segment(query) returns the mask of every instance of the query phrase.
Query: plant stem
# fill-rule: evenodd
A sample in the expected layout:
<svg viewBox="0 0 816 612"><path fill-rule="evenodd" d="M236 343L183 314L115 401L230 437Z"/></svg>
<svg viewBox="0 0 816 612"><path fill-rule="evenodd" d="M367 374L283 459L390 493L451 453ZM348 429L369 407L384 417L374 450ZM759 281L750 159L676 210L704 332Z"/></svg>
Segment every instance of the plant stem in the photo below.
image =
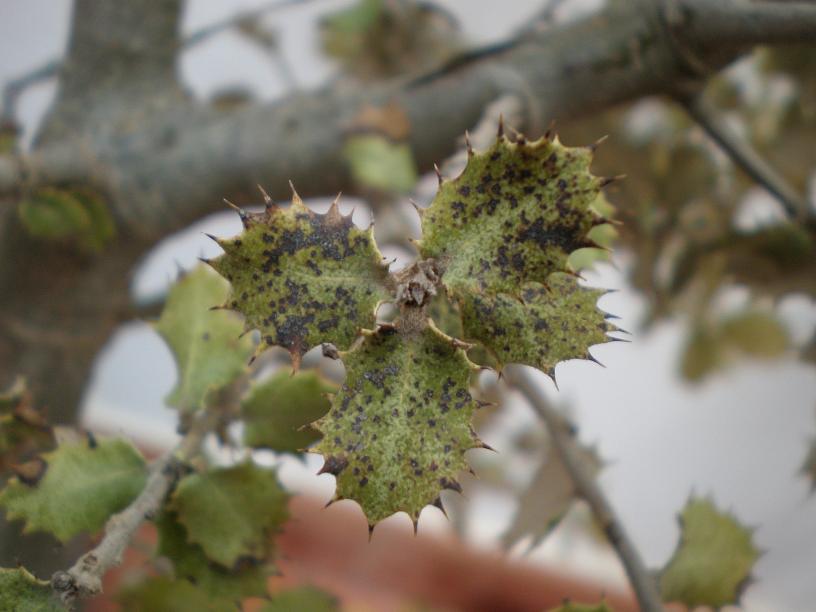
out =
<svg viewBox="0 0 816 612"><path fill-rule="evenodd" d="M176 448L155 463L145 487L139 495L127 508L111 517L106 524L104 537L96 547L82 556L69 570L56 572L51 579L51 587L66 607L70 610L77 598L94 596L102 592L102 579L107 571L121 562L123 554L137 530L145 520L149 520L157 515L166 497L186 469L186 464L198 453L205 438L214 428L219 414L207 411L202 413L194 420L190 429Z"/></svg>
<svg viewBox="0 0 816 612"><path fill-rule="evenodd" d="M573 481L578 495L586 501L621 561L632 585L642 612L658 612L664 610L655 580L646 567L620 521L592 475L586 470L578 452L578 447L574 438L575 431L572 425L544 399L536 383L527 372L518 367L510 367L504 372L507 382L518 389L545 423L551 436L553 447L560 457Z"/></svg>

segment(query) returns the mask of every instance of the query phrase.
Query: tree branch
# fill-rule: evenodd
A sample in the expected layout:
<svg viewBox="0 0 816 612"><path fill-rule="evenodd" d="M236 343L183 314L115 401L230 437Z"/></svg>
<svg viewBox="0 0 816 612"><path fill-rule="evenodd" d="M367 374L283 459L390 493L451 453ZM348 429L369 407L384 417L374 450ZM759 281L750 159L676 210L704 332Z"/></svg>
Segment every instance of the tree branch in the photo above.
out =
<svg viewBox="0 0 816 612"><path fill-rule="evenodd" d="M785 179L773 169L751 145L749 141L735 133L725 121L718 117L716 110L703 99L702 94L691 96L675 96L676 100L683 106L693 120L700 125L712 139L748 176L761 185L780 202L788 216L793 220L800 219L805 215L808 208L807 203Z"/></svg>
<svg viewBox="0 0 816 612"><path fill-rule="evenodd" d="M214 428L218 419L217 413L207 411L199 415L176 449L155 464L145 487L137 498L125 509L108 520L102 541L92 550L82 556L69 570L56 572L51 579L52 588L69 610L77 598L94 596L102 592L102 579L107 571L121 562L123 554L137 530L145 520L151 520L159 513L166 497L184 472L187 464L198 452L205 438Z"/></svg>
<svg viewBox="0 0 816 612"><path fill-rule="evenodd" d="M573 426L542 397L536 383L527 372L518 367L511 367L505 373L506 381L520 390L531 406L545 423L552 439L553 446L573 480L578 495L586 501L621 561L625 569L643 612L659 612L664 610L655 580L646 567L620 521L592 475L586 471L580 457L578 448L574 439L575 433Z"/></svg>

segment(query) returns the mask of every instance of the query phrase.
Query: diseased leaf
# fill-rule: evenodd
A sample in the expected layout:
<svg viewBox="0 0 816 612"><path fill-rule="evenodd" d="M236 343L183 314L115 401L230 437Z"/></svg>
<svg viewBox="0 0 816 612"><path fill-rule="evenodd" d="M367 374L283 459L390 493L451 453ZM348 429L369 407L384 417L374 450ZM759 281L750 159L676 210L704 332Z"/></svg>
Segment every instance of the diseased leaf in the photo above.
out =
<svg viewBox="0 0 816 612"><path fill-rule="evenodd" d="M159 536L157 555L166 557L173 562L175 579L187 581L211 597L234 601L253 596L262 597L267 595L267 577L270 573L271 567L250 561L235 569L226 569L209 560L199 545L189 543L186 531L173 514L168 512L163 514L156 522Z"/></svg>
<svg viewBox="0 0 816 612"><path fill-rule="evenodd" d="M550 449L546 457L539 467L526 491L520 496L517 513L503 537L504 544L509 548L526 536L533 536L528 550L535 548L560 522L572 505L576 493L573 481L559 455L554 449ZM593 448L579 446L580 458L587 472L596 477L602 467L602 461Z"/></svg>
<svg viewBox="0 0 816 612"><path fill-rule="evenodd" d="M524 141L513 143L501 135L492 147L469 158L467 166L457 178L443 181L435 198L422 215L423 238L419 246L422 258L433 258L442 274L442 281L456 296L466 291L478 291L492 295L501 292L516 296L521 294L523 284L532 281L546 283L553 272L568 271L567 262L569 255L579 248L597 246L586 237L591 229L606 222L592 207L598 196L603 181L589 173L593 150L586 148L569 148L544 138L531 143Z"/></svg>
<svg viewBox="0 0 816 612"><path fill-rule="evenodd" d="M23 568L10 569L0 568L0 610L12 612L63 612L65 608L61 605L55 596L48 582L39 580Z"/></svg>
<svg viewBox="0 0 816 612"><path fill-rule="evenodd" d="M465 340L480 342L497 358L499 369L509 363L528 364L552 375L557 362L575 358L590 359L588 348L592 345L608 342L607 333L617 329L595 305L604 291L579 286L576 279L566 274L557 273L550 276L546 287L536 283L529 283L523 286L520 300L504 293L493 296L476 292L463 294L459 297Z"/></svg>
<svg viewBox="0 0 816 612"><path fill-rule="evenodd" d="M203 266L199 266L182 278L171 290L161 316L154 329L164 338L174 355L178 368L178 383L167 399L168 404L186 412L198 410L204 406L209 393L228 385L245 371L247 362L253 351L253 344L250 337L239 338L243 329L241 321L234 313L210 310L224 301L228 292L228 285L224 280Z"/></svg>
<svg viewBox="0 0 816 612"><path fill-rule="evenodd" d="M690 607L703 606L720 607L731 604L738 605L742 591L749 581L750 573L759 553L752 541L752 532L738 523L734 517L719 512L710 500L691 499L679 517L681 528L681 538L677 549L660 575L660 589L663 600L669 602L682 602Z"/></svg>
<svg viewBox="0 0 816 612"><path fill-rule="evenodd" d="M93 443L79 442L62 445L55 450L41 455L44 462L34 476L23 479L20 475L12 479L0 494L0 506L5 507L9 518L26 520L25 532L40 531L50 532L63 542L82 532L95 532L102 528L108 518L128 505L142 490L146 482L147 472L143 458L130 443L122 439L101 439Z"/></svg>
<svg viewBox="0 0 816 612"><path fill-rule="evenodd" d="M261 330L260 351L271 346L282 346L290 351L296 369L304 352L323 342L331 343L341 349L348 348L361 329L374 326L376 306L391 297L386 287L387 268L374 242L373 229L361 230L354 225L350 216L342 217L335 201L327 214L313 213L295 193L290 208L280 209L270 202L264 213L242 214L246 230L236 239L218 241L226 253L210 263L214 268L232 283L232 291L225 305L242 313L246 319L246 328Z"/></svg>
<svg viewBox="0 0 816 612"><path fill-rule="evenodd" d="M459 471L466 468L464 451L482 445L469 425L476 405L468 390L468 382L474 366L452 339L431 326L420 330L401 330L388 326L367 334L360 346L342 356L347 372L346 380L332 400L331 412L315 424L324 437L314 449L326 458L322 471L337 476L336 498L357 500L372 525L396 512L405 511L416 521L423 507L436 501L442 488L460 490L456 479Z"/></svg>
<svg viewBox="0 0 816 612"><path fill-rule="evenodd" d="M411 147L408 143L392 141L380 134L359 134L350 136L344 144L343 155L349 164L352 176L359 185L388 193L408 193L417 182L418 177Z"/></svg>
<svg viewBox="0 0 816 612"><path fill-rule="evenodd" d="M319 433L308 425L323 416L331 405L325 394L336 390L336 386L312 371L298 373L293 376L288 372L281 371L259 383L253 384L241 405L241 413L244 424L244 445L254 448L267 448L274 451L296 453L320 439Z"/></svg>
<svg viewBox="0 0 816 612"><path fill-rule="evenodd" d="M273 597L272 601L264 603L258 612L334 612L340 609L338 601L330 595L314 587L307 586L276 593Z"/></svg>
<svg viewBox="0 0 816 612"><path fill-rule="evenodd" d="M170 500L169 508L188 532L188 542L200 545L208 558L227 568L234 568L239 561L245 558L265 561L270 553L271 537L287 518L287 496L279 484L274 471L258 467L252 461L232 467L216 468L200 474L189 475L180 481Z"/></svg>
<svg viewBox="0 0 816 612"><path fill-rule="evenodd" d="M208 595L205 590L197 588L186 580L175 580L165 577L154 577L146 580L137 585L123 588L117 597L125 612L178 612L182 610L191 610L206 612L235 612L238 608L234 603Z"/></svg>

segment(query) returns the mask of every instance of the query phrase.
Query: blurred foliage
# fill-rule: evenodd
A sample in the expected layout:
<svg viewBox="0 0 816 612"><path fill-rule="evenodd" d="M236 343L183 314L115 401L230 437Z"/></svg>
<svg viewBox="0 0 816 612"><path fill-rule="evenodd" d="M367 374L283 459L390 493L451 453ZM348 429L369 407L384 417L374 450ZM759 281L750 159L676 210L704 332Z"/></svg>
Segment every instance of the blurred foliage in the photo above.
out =
<svg viewBox="0 0 816 612"><path fill-rule="evenodd" d="M325 17L321 23L322 46L325 53L339 62L344 72L362 81L374 80L422 71L443 63L463 47L456 22L448 13L431 3L408 0L359 0L352 6Z"/></svg>

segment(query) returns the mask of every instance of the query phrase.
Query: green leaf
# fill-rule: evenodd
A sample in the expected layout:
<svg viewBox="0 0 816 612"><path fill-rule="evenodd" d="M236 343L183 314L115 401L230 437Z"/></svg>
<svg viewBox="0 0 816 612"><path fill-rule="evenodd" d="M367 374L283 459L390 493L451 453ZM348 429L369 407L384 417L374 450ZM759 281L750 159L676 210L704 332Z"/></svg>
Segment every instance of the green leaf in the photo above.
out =
<svg viewBox="0 0 816 612"><path fill-rule="evenodd" d="M330 403L325 394L335 390L336 386L312 371L293 374L281 371L263 381L252 386L241 405L241 415L244 422L244 445L254 448L267 448L277 452L298 453L321 438L319 433L308 425L323 416L328 411Z"/></svg>
<svg viewBox="0 0 816 612"><path fill-rule="evenodd" d="M338 601L330 595L314 587L306 586L281 592L274 595L272 601L264 603L258 612L334 612L340 609Z"/></svg>
<svg viewBox="0 0 816 612"><path fill-rule="evenodd" d="M343 155L349 164L353 179L362 186L390 193L405 193L410 191L417 182L417 172L410 144L402 142L395 142L379 134L362 134L349 137L344 145Z"/></svg>
<svg viewBox="0 0 816 612"><path fill-rule="evenodd" d="M528 535L533 536L528 550L533 549L557 526L571 507L576 495L574 483L559 454L551 448L536 472L531 483L520 497L517 512L503 538L505 545L509 547ZM593 448L579 446L580 458L587 473L596 476L601 471L602 461Z"/></svg>
<svg viewBox="0 0 816 612"><path fill-rule="evenodd" d="M63 543L80 532L95 532L102 528L109 517L127 506L142 490L146 482L147 472L143 458L129 442L121 439L102 439L93 443L79 442L64 445L51 452L42 455L44 472L33 482L22 482L19 477L12 479L0 494L0 506L6 507L8 519L22 519L26 521L25 532L38 531L51 532Z"/></svg>
<svg viewBox="0 0 816 612"><path fill-rule="evenodd" d="M550 609L549 612L613 612L612 608L605 603L593 604L585 604L575 603L567 601L559 607Z"/></svg>
<svg viewBox="0 0 816 612"><path fill-rule="evenodd" d="M63 612L64 608L54 596L51 588L48 582L39 580L23 568L10 569L0 568L0 610L12 612Z"/></svg>
<svg viewBox="0 0 816 612"><path fill-rule="evenodd" d="M185 580L175 580L164 577L155 577L147 580L135 586L125 588L119 593L118 598L125 612L177 612L181 610L192 610L206 612L235 612L239 609L234 603L219 599L214 599L203 590L197 588Z"/></svg>
<svg viewBox="0 0 816 612"><path fill-rule="evenodd" d="M42 188L20 203L18 209L18 214L23 225L32 237L48 240L58 240L80 236L91 228L91 218L89 212L83 205L70 191L52 188Z"/></svg>
<svg viewBox="0 0 816 612"><path fill-rule="evenodd" d="M314 449L325 456L323 471L337 476L336 498L358 501L372 525L398 511L405 511L415 522L424 506L436 501L442 488L460 490L456 479L459 471L466 468L465 451L482 445L470 427L471 416L477 405L468 391L469 374L475 368L455 342L432 326L413 332L388 326L368 333L362 345L342 355L347 374L345 382L333 398L330 413L315 424L324 438Z"/></svg>
<svg viewBox="0 0 816 612"><path fill-rule="evenodd" d="M459 298L465 340L481 342L497 359L499 368L509 363L527 364L536 367L552 376L556 363L573 358L592 359L587 349L592 345L608 342L607 333L616 329L596 306L597 301L604 291L580 287L576 279L566 274L554 274L549 279L546 287L533 282L522 287L521 300L502 293L492 297L487 294L465 292Z"/></svg>
<svg viewBox="0 0 816 612"><path fill-rule="evenodd" d="M246 230L236 239L218 241L226 253L210 264L232 283L232 292L225 305L245 315L247 329L259 329L262 333L260 351L271 346L282 346L290 351L296 370L303 354L320 343L331 343L342 349L349 347L361 329L373 326L377 305L391 297L386 288L387 268L374 242L373 229L361 230L354 225L350 216L342 217L336 202L327 214L313 213L295 193L289 209L279 209L270 202L265 212L254 214L241 213Z"/></svg>
<svg viewBox="0 0 816 612"><path fill-rule="evenodd" d="M544 138L532 143L522 141L514 144L502 135L488 151L472 155L460 177L443 182L431 205L422 215L422 239L419 250L423 258L433 258L442 273L442 282L458 296L465 290L493 294L501 292L519 297L524 283L535 281L546 284L552 272L568 271L567 261L570 254L578 248L597 246L586 237L591 229L606 222L592 207L603 181L589 173L592 149L570 148Z"/></svg>
<svg viewBox="0 0 816 612"><path fill-rule="evenodd" d="M767 358L777 357L785 352L789 345L789 335L787 329L771 314L753 311L749 311L729 318L722 323L721 331L724 342L746 354L756 357Z"/></svg>
<svg viewBox="0 0 816 612"><path fill-rule="evenodd" d="M663 600L669 602L681 602L691 607L705 605L717 608L731 604L738 605L742 590L748 583L752 567L760 554L753 543L751 531L738 523L734 517L719 512L710 500L691 499L679 517L681 528L681 537L678 547L660 576L660 589Z"/></svg>
<svg viewBox="0 0 816 612"><path fill-rule="evenodd" d="M228 385L243 373L253 350L253 344L250 337L239 338L243 329L240 319L230 312L214 311L210 308L222 303L229 290L226 282L204 266L199 266L182 278L171 290L160 319L155 325L157 332L164 338L174 355L178 368L178 383L167 399L167 403L185 412L197 410L205 405L209 394Z"/></svg>
<svg viewBox="0 0 816 612"><path fill-rule="evenodd" d="M267 577L270 573L270 567L252 562L244 563L245 567L240 567L234 570L225 569L209 560L199 545L189 543L184 526L180 524L172 513L165 513L156 521L159 538L157 554L170 559L173 563L175 579L186 580L211 597L237 601L247 597L262 597L267 595Z"/></svg>
<svg viewBox="0 0 816 612"><path fill-rule="evenodd" d="M116 236L116 227L110 211L104 199L87 189L73 189L70 194L81 203L89 218L89 224L80 237L80 245L90 252L99 252Z"/></svg>
<svg viewBox="0 0 816 612"><path fill-rule="evenodd" d="M603 248L581 248L572 252L567 260L570 270L578 271L590 268L597 262L610 260L610 249L618 236L618 232L612 224L608 223L593 227L587 235L588 239ZM597 197L591 208L598 214L607 219L611 219L615 212L614 206L607 200L602 191Z"/></svg>
<svg viewBox="0 0 816 612"><path fill-rule="evenodd" d="M693 382L698 382L713 372L721 366L724 358L722 354L721 341L717 334L706 326L702 326L693 330L683 351L681 362L681 372L684 378Z"/></svg>
<svg viewBox="0 0 816 612"><path fill-rule="evenodd" d="M234 568L238 561L247 558L262 561L268 557L274 532L287 518L287 496L278 482L275 472L249 462L231 467L213 469L203 473L190 475L180 481L170 500L169 509L175 513L180 523L186 528L189 542L200 545L208 558L227 568Z"/></svg>

